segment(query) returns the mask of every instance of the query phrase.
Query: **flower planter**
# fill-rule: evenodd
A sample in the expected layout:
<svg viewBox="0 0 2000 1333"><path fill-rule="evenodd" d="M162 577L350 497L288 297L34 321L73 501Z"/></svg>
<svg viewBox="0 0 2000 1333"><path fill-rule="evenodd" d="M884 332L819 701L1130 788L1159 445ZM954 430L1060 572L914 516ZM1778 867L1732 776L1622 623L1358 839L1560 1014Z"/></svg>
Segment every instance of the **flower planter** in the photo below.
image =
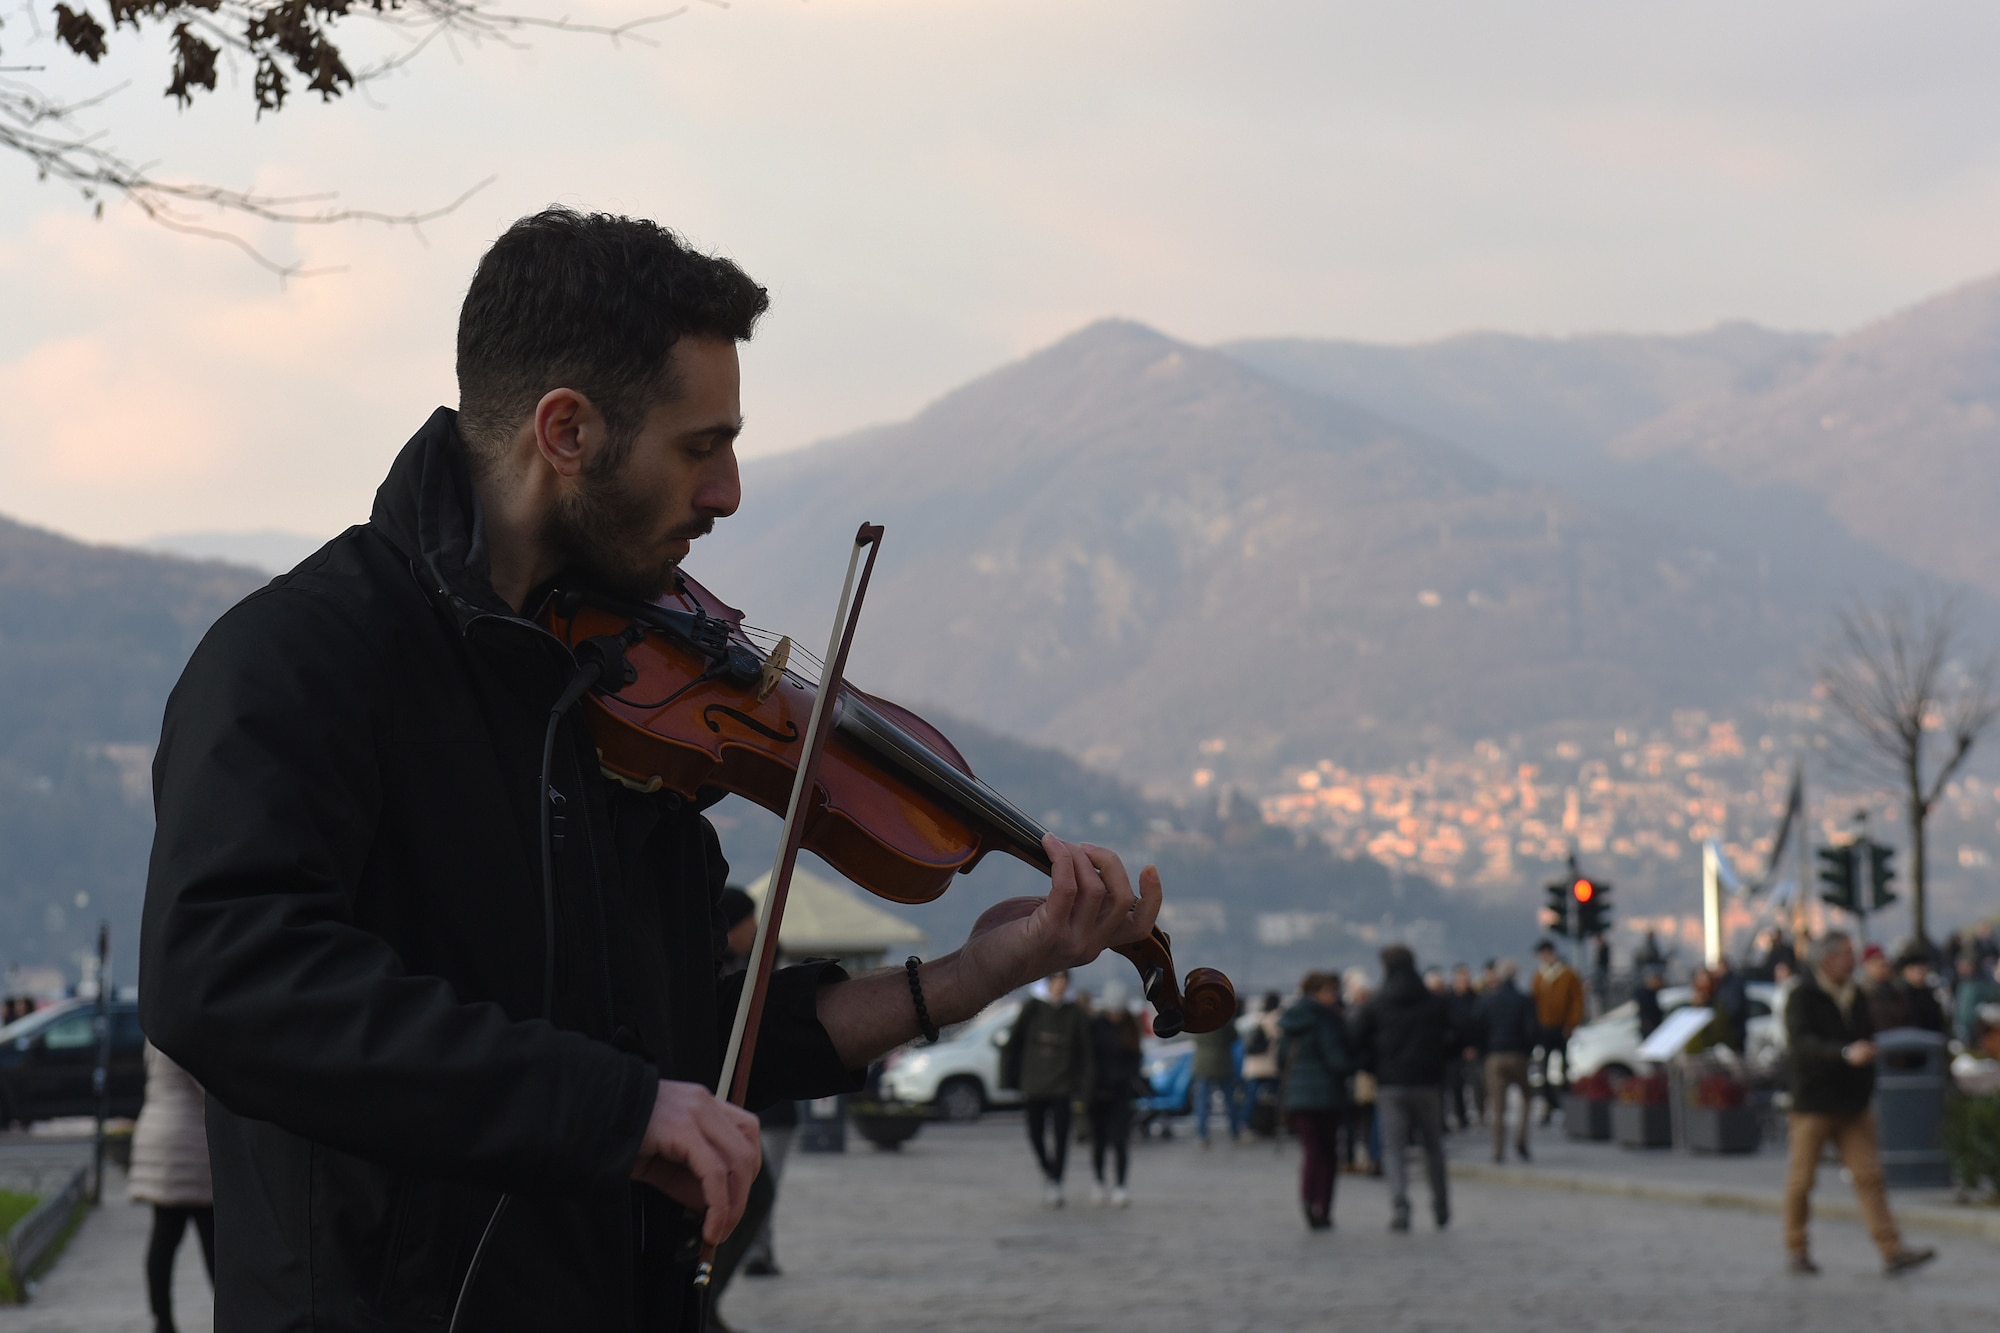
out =
<svg viewBox="0 0 2000 1333"><path fill-rule="evenodd" d="M1756 1112L1747 1106L1717 1108L1713 1107L1690 1106L1685 1108L1683 1120L1688 1147L1691 1151L1705 1153L1755 1153L1760 1146L1761 1134Z"/></svg>
<svg viewBox="0 0 2000 1333"><path fill-rule="evenodd" d="M1672 1134L1670 1108L1663 1104L1654 1105L1641 1103L1621 1102L1614 1105L1612 1111L1612 1126L1615 1139L1620 1146L1630 1148L1671 1148Z"/></svg>
<svg viewBox="0 0 2000 1333"><path fill-rule="evenodd" d="M850 1119L857 1132L880 1150L896 1151L920 1131L929 1113L927 1107L880 1103L853 1103L850 1107Z"/></svg>
<svg viewBox="0 0 2000 1333"><path fill-rule="evenodd" d="M1571 1093L1566 1096L1564 1106L1565 1133L1569 1139L1580 1141L1609 1141L1612 1137L1612 1104L1609 1100L1592 1099Z"/></svg>

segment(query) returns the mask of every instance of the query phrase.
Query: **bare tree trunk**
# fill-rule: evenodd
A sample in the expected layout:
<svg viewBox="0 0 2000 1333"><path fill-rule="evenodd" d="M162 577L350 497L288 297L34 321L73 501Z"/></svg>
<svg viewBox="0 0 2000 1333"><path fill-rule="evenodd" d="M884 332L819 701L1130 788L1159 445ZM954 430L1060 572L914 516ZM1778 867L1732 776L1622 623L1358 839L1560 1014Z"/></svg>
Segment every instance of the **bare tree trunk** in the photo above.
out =
<svg viewBox="0 0 2000 1333"><path fill-rule="evenodd" d="M1926 831L1927 813L1924 802L1913 780L1908 802L1910 821L1910 859L1909 886L1911 905L1912 933L1916 944L1928 952L1930 946L1926 918Z"/></svg>

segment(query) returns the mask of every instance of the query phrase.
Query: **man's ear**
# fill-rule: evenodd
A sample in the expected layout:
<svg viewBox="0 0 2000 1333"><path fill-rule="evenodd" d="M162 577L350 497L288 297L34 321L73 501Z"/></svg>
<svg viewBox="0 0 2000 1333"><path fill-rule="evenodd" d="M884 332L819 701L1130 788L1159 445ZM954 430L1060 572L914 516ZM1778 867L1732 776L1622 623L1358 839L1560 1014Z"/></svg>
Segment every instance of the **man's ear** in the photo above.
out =
<svg viewBox="0 0 2000 1333"><path fill-rule="evenodd" d="M573 477L579 474L591 457L604 443L603 417L587 397L569 387L549 390L537 403L532 418L537 450L546 464L561 477Z"/></svg>

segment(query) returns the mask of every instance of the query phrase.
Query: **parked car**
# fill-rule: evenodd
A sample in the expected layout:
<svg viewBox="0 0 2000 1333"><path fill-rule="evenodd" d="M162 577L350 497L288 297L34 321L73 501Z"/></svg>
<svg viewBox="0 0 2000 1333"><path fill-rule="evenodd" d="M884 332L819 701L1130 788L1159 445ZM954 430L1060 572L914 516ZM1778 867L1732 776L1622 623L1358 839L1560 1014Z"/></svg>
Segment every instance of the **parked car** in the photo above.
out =
<svg viewBox="0 0 2000 1333"><path fill-rule="evenodd" d="M98 1107L93 1078L98 1052L96 1026L97 1008L95 1000L67 1000L38 1010L0 1029L0 1126L71 1116L94 1115ZM113 1117L136 1117L144 1097L144 1037L139 1024L136 1000L121 1000L110 1003L111 1043L109 1073L110 1113Z"/></svg>
<svg viewBox="0 0 2000 1333"><path fill-rule="evenodd" d="M1637 1054L1641 1044L1636 1003L1628 1000L1572 1033L1568 1048L1572 1080L1601 1072L1615 1081L1631 1077L1643 1063ZM1750 982L1745 985L1749 1012L1746 1037L1746 1055L1752 1065L1760 1068L1773 1063L1785 1044L1782 1024L1772 1010L1775 987L1769 982ZM1666 987L1659 993L1663 1017L1687 1005L1691 994L1688 986Z"/></svg>
<svg viewBox="0 0 2000 1333"><path fill-rule="evenodd" d="M878 1086L882 1099L930 1105L937 1118L959 1122L976 1121L986 1109L1020 1104L1019 1091L1000 1088L1000 1054L1020 1010L1020 1002L1009 1000L991 1006L972 1019L946 1030L936 1044L908 1046L888 1057Z"/></svg>

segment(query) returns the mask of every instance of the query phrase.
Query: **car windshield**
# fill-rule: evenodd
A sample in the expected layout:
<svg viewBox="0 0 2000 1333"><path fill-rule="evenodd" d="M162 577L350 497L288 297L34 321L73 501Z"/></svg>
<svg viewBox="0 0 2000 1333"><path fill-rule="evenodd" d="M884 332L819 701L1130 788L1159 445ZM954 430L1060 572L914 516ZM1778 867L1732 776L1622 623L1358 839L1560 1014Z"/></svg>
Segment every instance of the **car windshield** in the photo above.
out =
<svg viewBox="0 0 2000 1333"><path fill-rule="evenodd" d="M0 1043L5 1043L32 1036L40 1032L66 1014L75 1011L76 1005L57 1004L40 1009L0 1029Z"/></svg>

